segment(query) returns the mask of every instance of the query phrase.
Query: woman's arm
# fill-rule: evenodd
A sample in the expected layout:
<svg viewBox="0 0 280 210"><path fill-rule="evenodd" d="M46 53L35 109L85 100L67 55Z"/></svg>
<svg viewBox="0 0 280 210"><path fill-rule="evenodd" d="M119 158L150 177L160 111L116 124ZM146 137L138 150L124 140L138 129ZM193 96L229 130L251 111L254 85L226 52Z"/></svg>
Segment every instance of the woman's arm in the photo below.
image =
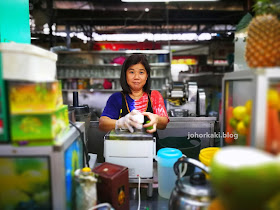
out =
<svg viewBox="0 0 280 210"><path fill-rule="evenodd" d="M115 129L115 125L117 120L109 118L110 117L103 116L101 118L100 116L99 123L99 129L106 132L111 131L113 129Z"/></svg>
<svg viewBox="0 0 280 210"><path fill-rule="evenodd" d="M169 122L167 117L164 117L158 116L158 119L157 128L161 130L165 129L168 123Z"/></svg>

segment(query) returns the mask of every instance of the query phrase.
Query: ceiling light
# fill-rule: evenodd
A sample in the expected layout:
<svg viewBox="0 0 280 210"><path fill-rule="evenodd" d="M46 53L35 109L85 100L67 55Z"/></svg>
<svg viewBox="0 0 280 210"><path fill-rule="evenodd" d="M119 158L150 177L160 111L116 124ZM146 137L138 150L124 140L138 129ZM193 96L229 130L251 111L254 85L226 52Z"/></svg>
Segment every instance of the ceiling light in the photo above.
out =
<svg viewBox="0 0 280 210"><path fill-rule="evenodd" d="M215 1L220 1L218 0L120 0L123 2L132 2L136 3L135 2L139 3L150 2L204 2L208 1L206 2Z"/></svg>
<svg viewBox="0 0 280 210"><path fill-rule="evenodd" d="M199 35L195 33L191 33L173 34L154 34L150 33L134 34L101 34L93 33L92 36L94 41L131 41L144 42L145 40L150 41L156 42L161 41L169 41L167 40L173 41L171 40L178 41L196 41L211 40L212 38L212 34L207 33L203 33Z"/></svg>

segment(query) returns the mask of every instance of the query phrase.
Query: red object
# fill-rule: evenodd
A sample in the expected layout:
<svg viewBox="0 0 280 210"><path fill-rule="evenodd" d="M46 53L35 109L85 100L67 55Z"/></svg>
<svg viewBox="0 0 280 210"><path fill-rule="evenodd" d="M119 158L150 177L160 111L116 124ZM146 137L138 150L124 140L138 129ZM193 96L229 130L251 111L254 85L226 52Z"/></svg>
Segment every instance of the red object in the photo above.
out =
<svg viewBox="0 0 280 210"><path fill-rule="evenodd" d="M104 79L103 85L104 89L112 89L112 83L106 79Z"/></svg>
<svg viewBox="0 0 280 210"><path fill-rule="evenodd" d="M148 42L141 42L137 43L133 42L117 42L119 43L111 42L98 42L94 44L93 49L94 50L110 50L114 51L131 50L152 50L161 49L161 44L159 43L152 42L146 41Z"/></svg>
<svg viewBox="0 0 280 210"><path fill-rule="evenodd" d="M105 162L93 169L93 172L99 175L98 177L97 188L97 196L98 200L100 203L107 202L111 204L116 210L128 210L129 208L129 189L128 172L128 168L123 166L118 165L106 162Z"/></svg>
<svg viewBox="0 0 280 210"><path fill-rule="evenodd" d="M278 114L278 110L275 108L267 106L267 124L266 129L267 127L266 136L266 142L265 147L266 151L274 154L278 154L280 151L280 137L279 132L280 124Z"/></svg>
<svg viewBox="0 0 280 210"><path fill-rule="evenodd" d="M231 106L229 106L228 108L227 106L226 115L226 125L225 123L226 128L225 132L226 136L225 141L227 144L231 144L234 143L233 131L233 129L230 124L230 119L233 118L233 109L235 109ZM232 136L230 136L231 134Z"/></svg>
<svg viewBox="0 0 280 210"><path fill-rule="evenodd" d="M112 62L110 62L114 64L118 64L122 65L126 59L126 57L122 56L114 58Z"/></svg>

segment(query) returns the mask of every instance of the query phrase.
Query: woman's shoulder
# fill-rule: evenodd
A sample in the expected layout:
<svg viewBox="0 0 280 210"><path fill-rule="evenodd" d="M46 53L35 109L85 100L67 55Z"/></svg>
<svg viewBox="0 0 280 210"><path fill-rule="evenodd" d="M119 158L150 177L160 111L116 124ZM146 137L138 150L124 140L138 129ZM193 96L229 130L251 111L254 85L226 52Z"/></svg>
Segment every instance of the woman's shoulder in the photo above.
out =
<svg viewBox="0 0 280 210"><path fill-rule="evenodd" d="M151 93L151 97L156 97L161 96L161 93L157 90L152 90Z"/></svg>
<svg viewBox="0 0 280 210"><path fill-rule="evenodd" d="M122 94L121 92L117 92L113 93L110 97L111 98L120 98Z"/></svg>

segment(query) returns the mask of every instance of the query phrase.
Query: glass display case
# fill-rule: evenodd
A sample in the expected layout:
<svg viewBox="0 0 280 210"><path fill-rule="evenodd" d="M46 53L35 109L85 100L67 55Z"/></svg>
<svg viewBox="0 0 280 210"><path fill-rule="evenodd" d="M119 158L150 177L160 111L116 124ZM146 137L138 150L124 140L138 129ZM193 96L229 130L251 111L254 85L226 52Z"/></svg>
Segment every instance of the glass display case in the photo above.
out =
<svg viewBox="0 0 280 210"><path fill-rule="evenodd" d="M85 127L83 122L76 122L76 127L81 130L81 134L76 128L72 126L69 131L52 146L35 146L31 147L27 146L13 146L9 144L0 146L0 183L1 187L0 194L0 209L75 209L75 190L74 173L76 169L83 168L85 164L84 151L82 142L85 138Z"/></svg>
<svg viewBox="0 0 280 210"><path fill-rule="evenodd" d="M274 153L280 152L280 122L279 118L280 110L280 68L266 68L264 69L254 69L235 72L225 74L225 75L222 81L222 94L223 100L221 122L221 146L228 145L244 145L253 146Z"/></svg>

